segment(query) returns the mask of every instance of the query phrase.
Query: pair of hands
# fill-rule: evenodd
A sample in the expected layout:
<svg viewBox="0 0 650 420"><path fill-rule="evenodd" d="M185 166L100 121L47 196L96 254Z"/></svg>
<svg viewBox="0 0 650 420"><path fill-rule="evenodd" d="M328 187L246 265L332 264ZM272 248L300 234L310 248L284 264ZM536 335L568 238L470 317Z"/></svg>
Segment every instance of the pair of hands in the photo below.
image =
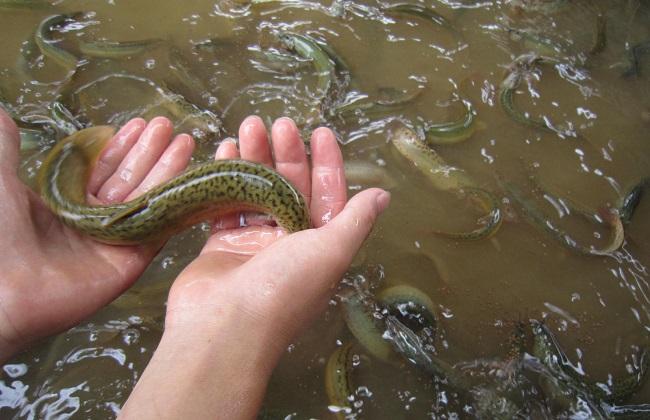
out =
<svg viewBox="0 0 650 420"><path fill-rule="evenodd" d="M273 123L270 146L264 125L259 117L248 117L240 126L239 150L235 142L224 141L216 152L216 158L240 158L265 164L279 171L302 192L309 204L315 229L284 235L280 228L263 225L239 228L239 215L227 216L216 221L215 228L199 256L175 280L168 299L166 322L162 342L125 408L124 414L144 416L154 390L166 407L181 395L176 386L186 380L190 389L205 369L216 361L214 351L220 352L218 369L228 378L228 371L237 365L237 380L229 379L230 392L246 393L252 415L264 391L263 374L269 375L286 346L327 304L345 270L371 230L376 218L389 203L390 194L378 189L365 190L348 201L342 157L333 133L324 127L313 131L311 166L297 128L290 119L282 118ZM100 244L63 226L35 194L17 179L16 170L19 163L19 135L11 119L0 110L0 211L4 222L0 227L0 264L5 274L0 287L0 359L4 360L31 342L74 325L108 303L134 283L162 244L129 247ZM129 200L182 172L188 164L195 144L190 136L180 135L171 140L173 127L167 119L157 117L150 122L132 120L119 131L101 155L88 185L89 203L111 203ZM180 373L167 399L159 381ZM204 403L220 411L225 409L212 394ZM238 360L251 368L248 380ZM192 362L183 361L189 350L194 355ZM185 365L184 372L177 371L178 364ZM195 364L196 370L189 369L187 363ZM225 403L233 395L223 395Z"/></svg>

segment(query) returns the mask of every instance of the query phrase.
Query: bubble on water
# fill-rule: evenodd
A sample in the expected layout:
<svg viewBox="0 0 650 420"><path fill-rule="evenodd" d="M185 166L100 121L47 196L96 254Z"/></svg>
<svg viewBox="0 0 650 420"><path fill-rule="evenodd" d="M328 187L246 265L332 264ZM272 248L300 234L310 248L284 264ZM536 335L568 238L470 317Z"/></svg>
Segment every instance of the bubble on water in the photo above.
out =
<svg viewBox="0 0 650 420"><path fill-rule="evenodd" d="M28 369L27 365L25 364L7 364L3 366L4 373L5 372L9 377L13 378L17 378L27 373Z"/></svg>
<svg viewBox="0 0 650 420"><path fill-rule="evenodd" d="M451 309L448 308L441 305L439 305L443 316L444 317L448 319L452 318L454 315Z"/></svg>
<svg viewBox="0 0 650 420"><path fill-rule="evenodd" d="M495 161L495 158L491 155L488 153L486 148L481 148L481 155L486 163L491 164Z"/></svg>
<svg viewBox="0 0 650 420"><path fill-rule="evenodd" d="M348 407L339 406L333 405L328 405L327 407L330 412L335 413L343 413L347 414L351 413L351 409Z"/></svg>
<svg viewBox="0 0 650 420"><path fill-rule="evenodd" d="M358 354L354 354L352 357L352 366L355 367L359 366L361 363L361 359L359 355Z"/></svg>
<svg viewBox="0 0 650 420"><path fill-rule="evenodd" d="M191 15L182 19L182 21L187 23L190 25L197 25L200 19L201 19L201 15L197 14L191 14Z"/></svg>
<svg viewBox="0 0 650 420"><path fill-rule="evenodd" d="M172 256L166 256L168 257L163 258L161 262L161 266L163 269L167 269L173 266L175 263L176 262L174 257Z"/></svg>
<svg viewBox="0 0 650 420"><path fill-rule="evenodd" d="M357 388L357 395L361 396L362 397L372 397L373 393L367 386L361 386Z"/></svg>
<svg viewBox="0 0 650 420"><path fill-rule="evenodd" d="M140 331L137 331L139 330L132 328L131 328L124 330L122 333L122 338L125 344L128 345L136 344L139 341L140 337Z"/></svg>
<svg viewBox="0 0 650 420"><path fill-rule="evenodd" d="M579 107L577 109L577 114L581 116L582 116L588 120L595 119L597 118L597 114L590 110L585 108Z"/></svg>
<svg viewBox="0 0 650 420"><path fill-rule="evenodd" d="M416 397L412 395L411 391L405 390L407 391L397 391L398 398L402 401L405 402L404 407L405 410L410 410L411 406L411 403L415 401Z"/></svg>

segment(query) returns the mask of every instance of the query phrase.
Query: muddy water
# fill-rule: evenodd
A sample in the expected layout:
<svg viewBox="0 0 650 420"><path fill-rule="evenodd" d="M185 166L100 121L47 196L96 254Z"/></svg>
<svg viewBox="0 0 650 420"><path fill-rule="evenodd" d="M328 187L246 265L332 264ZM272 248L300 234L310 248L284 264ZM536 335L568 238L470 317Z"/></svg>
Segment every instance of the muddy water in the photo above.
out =
<svg viewBox="0 0 650 420"><path fill-rule="evenodd" d="M625 231L624 246L605 256L578 254L525 216L526 212L503 188L504 182L514 185L544 214L545 220L585 247L603 248L610 239L610 228L564 208L562 202L575 202L593 216L616 208L623 194L650 174L650 56L640 56L640 74L622 77L629 64L629 49L650 37L650 5L642 1L571 2L560 1L430 2L426 5L447 18L453 28L408 15L389 15L380 11L388 3L270 3L252 6L235 2L131 2L112 0L103 2L62 1L49 8L36 10L0 10L0 86L4 100L20 114L42 114L51 101L61 99L84 124L120 123L134 115L166 114L177 120L179 129L205 136L196 159L206 159L221 138L233 134L242 118L255 112L269 122L282 115L292 116L305 130L322 123L336 130L347 160L367 163L384 172L380 177L351 182L350 193L374 184L391 188L393 202L355 262L344 282L374 292L395 284L410 284L427 293L437 305L435 355L477 378L477 388L502 387L524 417L552 417L574 415L580 406L565 407L545 393L543 375L530 369L507 370L514 325L534 319L545 322L585 382L605 384L634 372L642 349L647 347L650 324L650 286L647 268L650 245L650 201L643 197ZM208 234L201 225L173 239L132 289L86 322L15 358L3 367L0 389L1 417L103 418L119 410L151 356L163 329L166 291L178 272L191 260ZM386 139L398 124L414 127L458 119L463 111L461 100L469 101L477 115L477 129L471 138L458 144L435 146L446 163L462 169L482 188L494 192L501 203L505 221L493 237L471 242L447 238L433 232L474 230L482 210L461 197L432 188L421 172L396 152ZM393 418L477 415L477 399L469 392L455 390L406 362L394 366L375 359L358 343L354 349L352 417ZM271 380L263 413L271 418L328 418L334 416L324 389L324 370L330 354L340 345L356 341L343 322L339 299L335 299L322 318L290 347ZM282 29L309 35L327 43L346 63L350 78L337 84L327 99L334 106L365 94L371 100L417 95L402 106L384 113L357 112L344 117L315 112L317 75L300 59L281 64L262 57L269 47L279 47L272 34ZM22 54L40 21L54 13L86 12L74 22L52 32L59 45L75 53L79 41L163 39L143 53L120 59L86 58L71 79L63 67L36 52ZM532 69L515 93L515 108L570 133L563 135L515 122L499 106L499 88L515 57L531 52L553 56L553 62ZM204 132L194 118L184 119L162 105L168 92L181 95L201 110L210 110L224 122L217 137ZM29 183L55 136L45 139L38 149L25 152L21 175ZM603 51L593 54L597 14L607 18L607 43ZM183 56L194 83L173 71L172 48ZM650 385L645 384L625 404L649 403ZM525 30L546 41L532 41L508 29ZM504 371L517 377L508 383Z"/></svg>

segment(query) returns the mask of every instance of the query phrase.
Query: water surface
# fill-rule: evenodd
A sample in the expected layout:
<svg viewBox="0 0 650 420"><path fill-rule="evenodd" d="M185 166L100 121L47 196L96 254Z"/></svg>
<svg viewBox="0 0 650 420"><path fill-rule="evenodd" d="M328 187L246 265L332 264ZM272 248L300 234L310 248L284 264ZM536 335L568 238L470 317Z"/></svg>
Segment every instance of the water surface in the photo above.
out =
<svg viewBox="0 0 650 420"><path fill-rule="evenodd" d="M279 116L292 116L305 131L320 124L335 129L347 160L366 162L385 172L384 178L350 183L350 194L372 185L390 187L394 199L346 277L346 287L363 287L374 293L392 285L409 284L427 293L437 305L435 356L472 372L486 388L505 384L498 368L509 358L511 336L517 323L543 319L585 381L605 383L633 372L650 330L650 289L647 268L650 245L650 201L643 197L626 229L623 247L607 255L585 255L575 252L526 218L522 209L503 188L503 180L518 187L545 214L546 222L567 232L577 243L598 248L609 242L610 228L568 211L564 204L572 201L594 216L616 208L623 194L650 175L650 56L640 56L640 73L624 78L632 46L650 39L650 5L643 1L436 1L421 3L447 18L453 29L413 16L384 14L385 2L273 2L253 6L234 1L132 2L117 0L86 2L65 0L40 10L0 10L0 88L5 101L21 115L41 115L52 101L62 100L84 124L120 123L133 116L163 113L175 118L179 129L205 136L195 160L205 160L223 137L234 134L242 118L258 113L269 123ZM0 383L0 415L9 418L106 418L119 410L152 354L162 332L167 289L175 277L197 252L208 233L200 226L173 239L132 289L86 322L27 351L5 365ZM465 142L435 147L446 163L465 170L478 185L499 197L505 221L492 238L476 241L455 240L433 233L437 231L462 231L474 227L482 211L469 201L436 189L388 141L390 130L401 124L415 128L459 118L466 100L476 112L478 130ZM359 344L355 348L353 418L387 418L462 417L477 412L471 394L455 391L408 363L390 365L375 359ZM334 349L355 340L342 319L340 299L336 297L318 322L289 348L271 380L262 414L275 418L329 418L335 415L324 390L324 369ZM317 76L308 61L272 62L262 55L271 48L282 50L274 36L279 30L305 34L329 45L347 64L350 79L339 78L324 110L366 96L371 100L415 96L401 107L378 113L359 111L343 117L318 110ZM143 53L120 59L86 58L73 75L31 46L35 28L48 15L84 11L84 15L52 32L59 45L76 53L79 42L96 40L127 41L156 38L164 40ZM553 56L554 61L533 70L516 91L516 108L557 128L561 135L511 120L499 104L499 88L515 57L531 53ZM544 392L539 373L524 372L507 394L521 406L521 417L548 417L608 414L578 406L558 408ZM181 95L201 110L209 110L224 123L217 135L201 132L195 120L179 118L163 106L163 91ZM29 183L54 138L46 138L38 149L25 152L20 174ZM598 14L607 18L607 44L601 52L593 53ZM195 82L178 75L170 50L182 56ZM650 403L650 385L643 385L626 403ZM517 30L535 35L533 42Z"/></svg>

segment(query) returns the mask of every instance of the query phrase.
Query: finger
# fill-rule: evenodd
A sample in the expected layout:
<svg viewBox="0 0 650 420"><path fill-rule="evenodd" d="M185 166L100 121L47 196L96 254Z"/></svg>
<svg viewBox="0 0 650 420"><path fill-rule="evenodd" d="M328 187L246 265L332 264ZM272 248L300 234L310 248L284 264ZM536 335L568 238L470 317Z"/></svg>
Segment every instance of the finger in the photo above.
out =
<svg viewBox="0 0 650 420"><path fill-rule="evenodd" d="M10 171L11 173L15 173L19 160L20 137L17 127L9 115L0 107L0 169Z"/></svg>
<svg viewBox="0 0 650 420"><path fill-rule="evenodd" d="M347 268L374 226L377 218L386 208L390 202L390 193L377 188L372 188L363 191L351 198L340 213L327 224L316 231L318 236L317 240L322 243L325 248L338 250L329 257L337 260L330 262Z"/></svg>
<svg viewBox="0 0 650 420"><path fill-rule="evenodd" d="M275 157L275 166L277 171L288 179L303 195L310 204L311 190L310 170L304 144L295 123L289 118L280 118L273 123L272 130L272 143L273 153Z"/></svg>
<svg viewBox="0 0 650 420"><path fill-rule="evenodd" d="M241 124L239 130L239 143L241 158L247 160L260 163L272 167L273 162L266 129L262 120L256 116L249 116Z"/></svg>
<svg viewBox="0 0 650 420"><path fill-rule="evenodd" d="M185 133L177 136L167 148L159 159L143 180L126 198L127 201L137 197L155 187L173 178L181 173L185 170L191 159L195 144L193 138Z"/></svg>
<svg viewBox="0 0 650 420"><path fill-rule="evenodd" d="M120 164L136 142L137 142L146 126L146 120L139 118L131 120L118 131L118 132L111 140L100 155L96 163L87 186L88 192L93 195L96 195L104 183L113 175Z"/></svg>
<svg viewBox="0 0 650 420"><path fill-rule="evenodd" d="M219 146L215 155L215 160L224 159L238 159L240 156L235 139L225 139ZM214 232L226 229L234 229L240 227L240 217L239 213L231 213L218 218L213 222L213 230Z"/></svg>
<svg viewBox="0 0 650 420"><path fill-rule="evenodd" d="M240 156L239 151L237 147L236 140L228 138L223 140L219 146L215 154L215 160L226 159L238 159Z"/></svg>
<svg viewBox="0 0 650 420"><path fill-rule="evenodd" d="M312 135L312 177L311 181L312 187L310 208L313 222L315 227L323 226L337 215L343 208L347 200L347 188L341 152L333 132L327 128L322 127L315 130Z"/></svg>
<svg viewBox="0 0 650 420"><path fill-rule="evenodd" d="M116 170L99 190L97 196L101 201L109 203L121 202L141 183L166 149L170 142L173 126L167 118L157 117L150 121L142 133L138 141L127 154Z"/></svg>

